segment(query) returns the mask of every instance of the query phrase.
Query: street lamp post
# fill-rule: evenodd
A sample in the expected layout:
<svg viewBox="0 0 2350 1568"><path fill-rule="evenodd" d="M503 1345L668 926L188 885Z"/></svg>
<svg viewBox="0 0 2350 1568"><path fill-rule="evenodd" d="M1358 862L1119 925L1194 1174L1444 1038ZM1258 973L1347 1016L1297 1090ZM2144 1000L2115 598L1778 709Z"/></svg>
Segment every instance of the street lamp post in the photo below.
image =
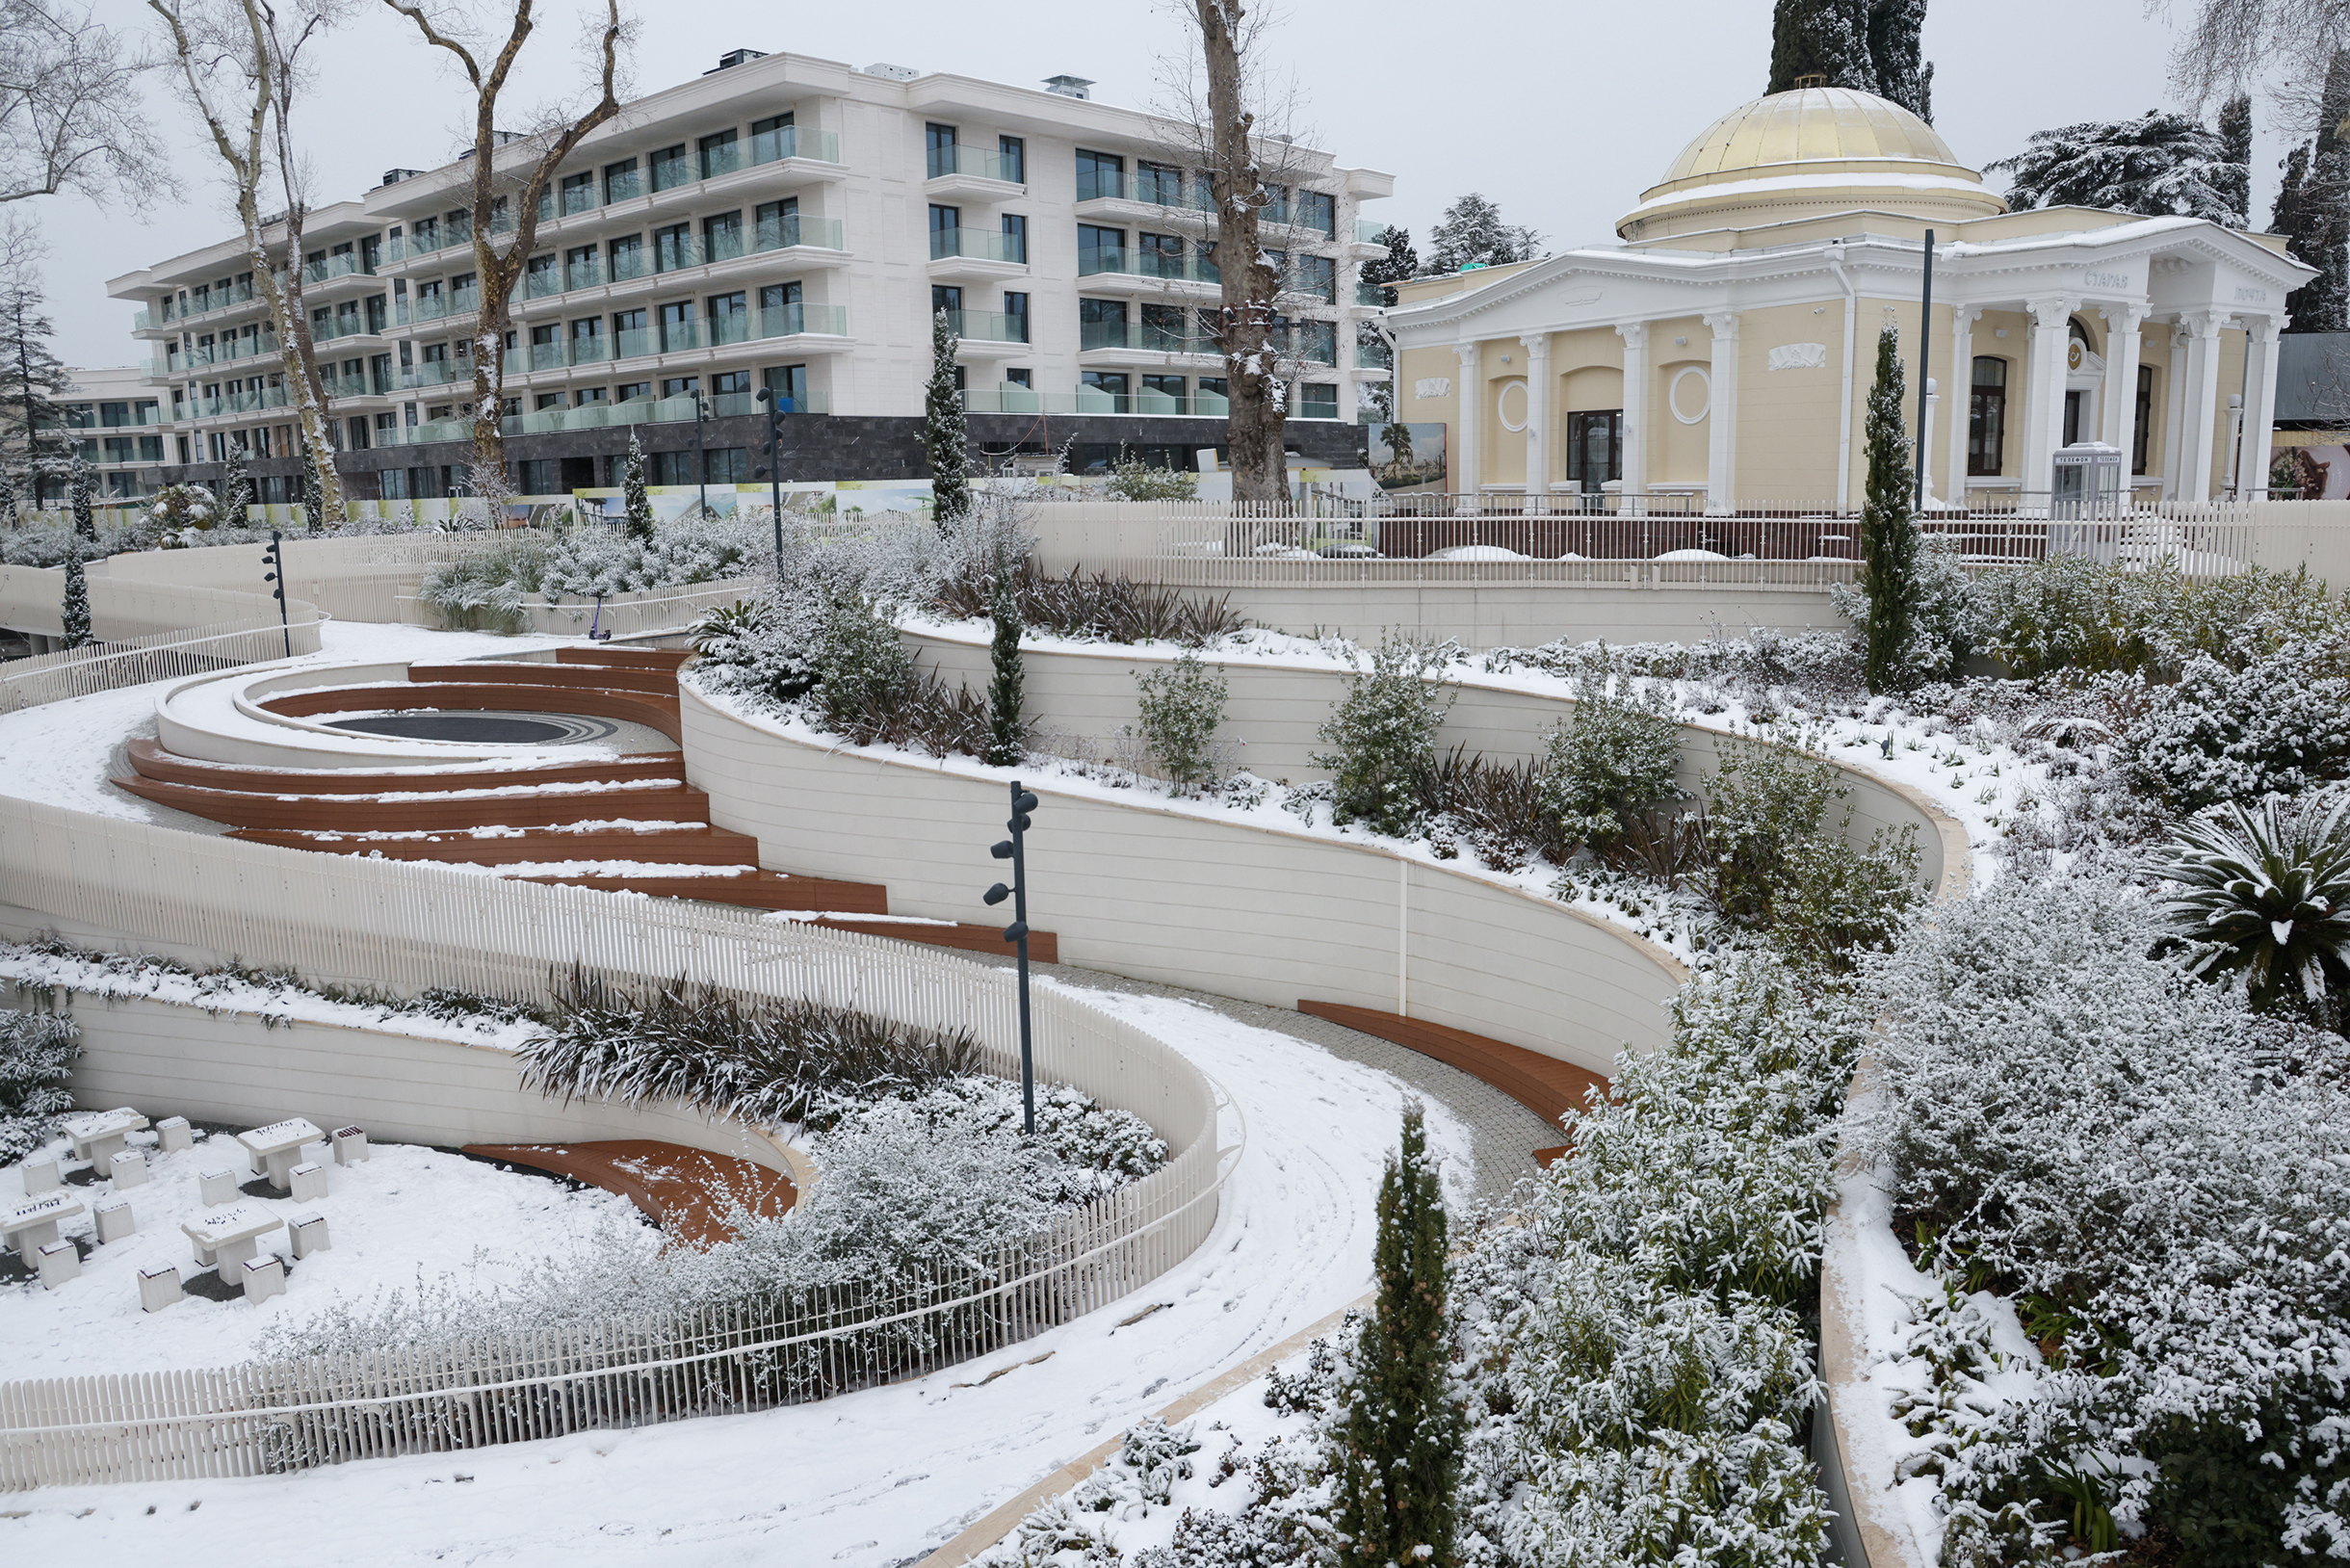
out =
<svg viewBox="0 0 2350 1568"><path fill-rule="evenodd" d="M1035 1130L1028 940L1030 928L1026 919L1025 834L1038 799L1016 780L1010 782L1011 815L1007 824L1011 837L991 847L993 858L1012 860L1013 881L1010 888L1000 882L988 888L982 899L990 907L999 904L1008 896L1014 899L1014 922L1003 931L1005 939L1015 944L1017 952L1017 998L1024 1113L1024 1132L1032 1136Z"/></svg>
<svg viewBox="0 0 2350 1568"><path fill-rule="evenodd" d="M779 428L784 400L770 386L762 385L755 395L756 402L766 409L768 426L768 459L764 476L770 478L775 558L779 587L784 569L780 492L780 473L778 456Z"/></svg>
<svg viewBox="0 0 2350 1568"><path fill-rule="evenodd" d="M265 583L274 585L272 591L280 608L282 632L286 658L291 658L290 627L282 562L282 532L273 528L271 544L263 553L262 563L273 568L263 576Z"/></svg>

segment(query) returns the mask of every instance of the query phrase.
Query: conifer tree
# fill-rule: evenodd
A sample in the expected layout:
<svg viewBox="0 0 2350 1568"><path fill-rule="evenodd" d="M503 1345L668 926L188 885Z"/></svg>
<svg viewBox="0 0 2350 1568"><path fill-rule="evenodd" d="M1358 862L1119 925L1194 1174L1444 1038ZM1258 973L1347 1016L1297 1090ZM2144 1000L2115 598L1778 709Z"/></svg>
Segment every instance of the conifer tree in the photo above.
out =
<svg viewBox="0 0 2350 1568"><path fill-rule="evenodd" d="M1457 273L1466 265L1496 266L1532 259L1536 254L1542 239L1531 227L1502 223L1498 205L1475 191L1452 202L1432 229L1431 268L1438 274Z"/></svg>
<svg viewBox="0 0 2350 1568"><path fill-rule="evenodd" d="M1393 306L1398 302L1392 284L1411 279L1420 274L1421 265L1409 229L1400 225L1390 225L1385 233L1388 255L1362 263L1359 279L1365 284L1382 286L1382 305Z"/></svg>
<svg viewBox="0 0 2350 1568"><path fill-rule="evenodd" d="M84 562L78 542L66 559L61 614L63 640L67 650L90 645L93 640L91 610Z"/></svg>
<svg viewBox="0 0 2350 1568"><path fill-rule="evenodd" d="M0 465L21 475L33 506L40 505L45 482L62 475L72 447L59 431L61 420L55 400L72 390L71 375L50 347L55 326L43 309L43 296L38 274L27 262L0 273Z"/></svg>
<svg viewBox="0 0 2350 1568"><path fill-rule="evenodd" d="M964 402L955 377L959 337L946 310L934 314L932 341L933 368L925 392L926 417L924 443L931 476L935 524L943 530L963 518L971 509L968 429Z"/></svg>
<svg viewBox="0 0 2350 1568"><path fill-rule="evenodd" d="M2233 212L2228 225L2240 228L2250 227L2250 168L2254 140L2252 102L2248 93L2238 93L2224 104L2217 121L2223 158L2229 173L2214 178L2213 183L2229 198Z"/></svg>
<svg viewBox="0 0 2350 1568"><path fill-rule="evenodd" d="M993 766L1013 766L1023 759L1024 667L1019 643L1023 627L1010 572L999 561L990 606L992 625L991 657L993 675L989 691L990 739L984 761Z"/></svg>
<svg viewBox="0 0 2350 1568"><path fill-rule="evenodd" d="M1921 35L1927 0L1868 0L1867 38L1876 92L1931 123L1930 92L1933 68L1921 59Z"/></svg>
<svg viewBox="0 0 2350 1568"><path fill-rule="evenodd" d="M1448 1226L1435 1167L1427 1156L1423 1112L1415 1103L1404 1111L1400 1151L1388 1162L1378 1199L1378 1231L1374 1248L1376 1302L1358 1342L1345 1412L1335 1428L1341 1560L1351 1568L1456 1568L1455 1494L1466 1423L1448 1388L1449 1331L1447 1301Z"/></svg>
<svg viewBox="0 0 2350 1568"><path fill-rule="evenodd" d="M245 446L231 445L222 488L222 521L229 528L244 528L249 526L249 508L256 503L256 491L249 466L249 456Z"/></svg>
<svg viewBox="0 0 2350 1568"><path fill-rule="evenodd" d="M2333 55L2321 98L2314 139L2292 149L2283 164L2284 175L2269 227L2286 238L2290 254L2318 270L2318 274L2287 297L2288 330L2295 332L2335 331L2350 327L2350 150L2340 135L2343 120L2350 116L2350 49Z"/></svg>
<svg viewBox="0 0 2350 1568"><path fill-rule="evenodd" d="M2032 133L2023 153L1984 165L1985 172L2002 170L2013 176L2006 199L2015 210L2076 205L2155 216L2185 216L2226 224L2233 215L2232 188L2235 175L2227 163L2220 136L2188 115L2150 110L2144 117L2108 122L2082 122Z"/></svg>
<svg viewBox="0 0 2350 1568"><path fill-rule="evenodd" d="M1918 540L1911 447L1904 421L1905 372L1898 354L1898 330L1889 323L1880 332L1875 381L1867 402L1866 428L1867 473L1862 523L1863 586L1868 599L1865 667L1867 690L1877 693L1895 692L1906 683L1905 655L1911 641L1918 592L1916 562Z"/></svg>
<svg viewBox="0 0 2350 1568"><path fill-rule="evenodd" d="M72 459L68 477L67 494L74 533L79 539L95 544L97 534L92 504L92 483L91 470L78 452Z"/></svg>
<svg viewBox="0 0 2350 1568"><path fill-rule="evenodd" d="M6 462L0 459L0 527L13 525L19 513L18 498Z"/></svg>
<svg viewBox="0 0 2350 1568"><path fill-rule="evenodd" d="M654 536L653 515L645 483L645 461L640 443L633 430L623 468L622 483L625 537L641 542L650 542Z"/></svg>
<svg viewBox="0 0 2350 1568"><path fill-rule="evenodd" d="M1776 93L1794 90L1805 78L1819 77L1818 86L1877 92L1877 75L1870 54L1868 0L1778 0L1774 15L1773 39L1767 92Z"/></svg>

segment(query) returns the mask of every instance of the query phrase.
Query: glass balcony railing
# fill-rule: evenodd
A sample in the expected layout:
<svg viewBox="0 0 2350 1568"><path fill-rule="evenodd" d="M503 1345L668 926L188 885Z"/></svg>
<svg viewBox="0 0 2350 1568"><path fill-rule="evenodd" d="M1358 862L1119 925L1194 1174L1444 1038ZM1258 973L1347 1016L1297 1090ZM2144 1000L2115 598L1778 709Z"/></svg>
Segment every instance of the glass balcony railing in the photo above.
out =
<svg viewBox="0 0 2350 1568"><path fill-rule="evenodd" d="M582 261L566 263L563 269L563 288L568 291L597 286L604 280L601 266L597 259L590 258Z"/></svg>
<svg viewBox="0 0 2350 1568"><path fill-rule="evenodd" d="M252 285L245 284L211 292L200 304L193 301L183 309L176 301L167 301L161 306L144 308L136 315L135 324L138 327L152 327L213 314L253 301L257 293Z"/></svg>
<svg viewBox="0 0 2350 1568"><path fill-rule="evenodd" d="M653 270L651 252L640 245L613 248L609 262L610 281L620 282L651 275Z"/></svg>
<svg viewBox="0 0 2350 1568"><path fill-rule="evenodd" d="M1359 306L1379 308L1386 305L1386 284L1358 280L1354 293L1355 303Z"/></svg>
<svg viewBox="0 0 2350 1568"><path fill-rule="evenodd" d="M1014 184L1025 184L1019 169L1008 169L1002 153L958 144L951 146L928 148L927 156L927 178L934 179L957 175Z"/></svg>
<svg viewBox="0 0 2350 1568"><path fill-rule="evenodd" d="M462 377L470 379L470 369L449 359L433 359L404 367L399 370L399 384L402 390L418 390L454 383Z"/></svg>
<svg viewBox="0 0 2350 1568"><path fill-rule="evenodd" d="M656 352L654 334L648 327L623 328L614 333L614 358L622 360L645 356Z"/></svg>
<svg viewBox="0 0 2350 1568"><path fill-rule="evenodd" d="M951 326L959 338L973 341L1026 344L1030 342L1029 316L1025 313L1010 314L977 310L947 311Z"/></svg>
<svg viewBox="0 0 2350 1568"><path fill-rule="evenodd" d="M557 196L557 212L563 217L571 217L594 210L600 205L595 182L591 179L584 183L562 188Z"/></svg>
<svg viewBox="0 0 2350 1568"><path fill-rule="evenodd" d="M753 167L795 157L835 164L839 162L839 141L837 132L787 126L757 133L750 140L749 165Z"/></svg>
<svg viewBox="0 0 2350 1568"><path fill-rule="evenodd" d="M704 261L714 263L736 259L745 253L744 234L739 223L707 229L702 236Z"/></svg>
<svg viewBox="0 0 2350 1568"><path fill-rule="evenodd" d="M546 343L532 343L528 350L528 362L531 372L543 372L566 367L568 363L564 343L558 341Z"/></svg>
<svg viewBox="0 0 2350 1568"><path fill-rule="evenodd" d="M656 195L692 182L692 163L681 149L673 155L654 157L650 164L650 189Z"/></svg>
<svg viewBox="0 0 2350 1568"><path fill-rule="evenodd" d="M530 300L552 297L564 291L561 269L550 266L545 268L535 268L527 271L522 298Z"/></svg>
<svg viewBox="0 0 2350 1568"><path fill-rule="evenodd" d="M305 283L319 284L339 277L357 274L363 272L357 252L345 252L305 264L302 271Z"/></svg>
<svg viewBox="0 0 2350 1568"><path fill-rule="evenodd" d="M566 350L570 365L600 364L611 357L611 340L600 334L588 337L575 336L568 340Z"/></svg>
<svg viewBox="0 0 2350 1568"><path fill-rule="evenodd" d="M1368 245L1388 246L1389 225L1382 222L1371 220L1358 220L1355 224L1354 239L1356 243Z"/></svg>
<svg viewBox="0 0 2350 1568"><path fill-rule="evenodd" d="M1230 410L1226 397L1202 390L1185 398L1147 390L1136 393L1111 393L1084 387L1073 392L1041 392L1007 383L991 388L971 388L963 396L969 412L1017 414L1139 414L1168 417L1225 418Z"/></svg>
<svg viewBox="0 0 2350 1568"><path fill-rule="evenodd" d="M342 338L367 334L369 329L363 318L356 315L338 315L326 324L312 323L311 335L313 343L323 343Z"/></svg>
<svg viewBox="0 0 2350 1568"><path fill-rule="evenodd" d="M795 302L779 306L762 307L758 313L758 336L763 339L807 334L849 336L846 306L813 302Z"/></svg>
<svg viewBox="0 0 2350 1568"><path fill-rule="evenodd" d="M801 246L837 250L846 249L843 222L840 219L812 216L786 216L761 219L755 222L752 238L754 251L766 251Z"/></svg>
<svg viewBox="0 0 2350 1568"><path fill-rule="evenodd" d="M730 313L708 316L705 320L704 328L709 346L715 348L748 342L752 336L752 317L748 311L735 311Z"/></svg>
<svg viewBox="0 0 2350 1568"><path fill-rule="evenodd" d="M1211 339L1195 330L1148 322L1129 321L1081 322L1081 352L1124 350L1138 353L1179 354L1220 354L1221 349Z"/></svg>
<svg viewBox="0 0 2350 1568"><path fill-rule="evenodd" d="M541 409L502 419L502 431L509 435L540 434L652 423L688 423L695 418L695 400L690 396L666 399L639 398L617 403L600 403L566 408ZM445 419L375 434L379 445L417 445L470 441L472 433L469 420ZM704 417L722 418L750 416L764 411L751 393L722 395L706 400L701 406ZM786 414L828 414L828 399L821 393L786 401Z"/></svg>
<svg viewBox="0 0 2350 1568"><path fill-rule="evenodd" d="M452 317L474 313L479 309L479 288L459 288L450 290L448 313Z"/></svg>
<svg viewBox="0 0 2350 1568"><path fill-rule="evenodd" d="M731 173L745 166L742 157L742 148L739 143L730 142L725 144L704 147L699 150L699 176L706 180Z"/></svg>
<svg viewBox="0 0 2350 1568"><path fill-rule="evenodd" d="M634 198L644 193L640 171L633 169L609 172L604 179L606 204L617 203Z"/></svg>
<svg viewBox="0 0 2350 1568"><path fill-rule="evenodd" d="M656 234L652 249L654 273L666 273L699 265L705 259L701 245L691 232L682 234L670 233Z"/></svg>
<svg viewBox="0 0 2350 1568"><path fill-rule="evenodd" d="M682 320L664 322L660 327L662 352L668 353L698 349L703 346L700 323L695 318L688 317Z"/></svg>
<svg viewBox="0 0 2350 1568"><path fill-rule="evenodd" d="M930 256L933 261L957 257L1025 265L1025 247L1020 237L964 227L932 230L930 234Z"/></svg>
<svg viewBox="0 0 2350 1568"><path fill-rule="evenodd" d="M1358 341L1354 349L1354 363L1359 368L1393 369L1393 350L1383 339L1370 342Z"/></svg>
<svg viewBox="0 0 2350 1568"><path fill-rule="evenodd" d="M1212 192L1200 181L1186 182L1179 177L1157 173L1129 174L1103 170L1080 172L1077 178L1076 200L1081 203L1093 200L1117 200L1192 211L1214 211L1214 204Z"/></svg>
<svg viewBox="0 0 2350 1568"><path fill-rule="evenodd" d="M1213 260L1199 255L1118 247L1081 248L1079 276L1119 274L1212 285L1220 284L1220 271Z"/></svg>

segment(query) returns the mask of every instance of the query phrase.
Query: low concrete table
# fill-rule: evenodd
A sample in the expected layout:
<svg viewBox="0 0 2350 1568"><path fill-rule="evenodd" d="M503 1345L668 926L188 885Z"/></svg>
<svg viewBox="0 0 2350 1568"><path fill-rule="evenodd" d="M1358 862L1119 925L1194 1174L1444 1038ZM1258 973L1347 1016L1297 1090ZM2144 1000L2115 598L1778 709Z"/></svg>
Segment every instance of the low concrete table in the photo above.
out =
<svg viewBox="0 0 2350 1568"><path fill-rule="evenodd" d="M290 1171L295 1164L301 1163L300 1152L302 1144L319 1140L323 1136L321 1130L305 1119L295 1117L239 1134L238 1140L263 1163L268 1181L282 1193L290 1189Z"/></svg>
<svg viewBox="0 0 2350 1568"><path fill-rule="evenodd" d="M59 1241L59 1221L84 1213L85 1203L72 1192L60 1189L19 1203L0 1214L0 1233L30 1267L36 1266L40 1247Z"/></svg>
<svg viewBox="0 0 2350 1568"><path fill-rule="evenodd" d="M208 1213L181 1226L194 1244L197 1263L217 1267L223 1282L235 1279L237 1269L258 1252L258 1238L284 1225L284 1217L252 1204L240 1204Z"/></svg>
<svg viewBox="0 0 2350 1568"><path fill-rule="evenodd" d="M128 1133L148 1129L148 1119L134 1109L125 1107L109 1111L89 1112L65 1118L61 1124L73 1149L76 1158L90 1162L103 1172L111 1156L124 1149Z"/></svg>

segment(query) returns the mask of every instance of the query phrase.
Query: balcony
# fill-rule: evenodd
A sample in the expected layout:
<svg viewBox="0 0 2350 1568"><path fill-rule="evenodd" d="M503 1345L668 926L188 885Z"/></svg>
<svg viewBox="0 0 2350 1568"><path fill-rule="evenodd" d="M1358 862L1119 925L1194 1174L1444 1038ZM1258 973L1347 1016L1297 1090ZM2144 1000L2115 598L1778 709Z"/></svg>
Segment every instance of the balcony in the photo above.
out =
<svg viewBox="0 0 2350 1568"><path fill-rule="evenodd" d="M171 329L175 324L216 314L253 302L256 298L256 290L251 284L245 284L208 295L202 304L193 303L186 309L180 308L175 301L167 301L161 306L144 308L134 316L134 331Z"/></svg>
<svg viewBox="0 0 2350 1568"><path fill-rule="evenodd" d="M460 379L471 380L470 365L448 359L435 359L399 368L398 382L401 391L414 391L454 384Z"/></svg>
<svg viewBox="0 0 2350 1568"><path fill-rule="evenodd" d="M805 346L808 352L843 352L849 347L849 329L846 306L815 302L796 302L773 307L763 307L756 312L756 336L762 340L801 337L839 340L835 343Z"/></svg>
<svg viewBox="0 0 2350 1568"><path fill-rule="evenodd" d="M1161 250L1116 247L1082 248L1079 252L1079 277L1092 280L1088 287L1103 293L1140 294L1185 291L1196 295L1220 288L1220 271L1213 260L1193 253L1173 254Z"/></svg>
<svg viewBox="0 0 2350 1568"><path fill-rule="evenodd" d="M1367 220L1358 220L1345 252L1347 259L1358 260L1385 259L1389 256L1388 226L1383 222Z"/></svg>
<svg viewBox="0 0 2350 1568"><path fill-rule="evenodd" d="M354 251L331 255L321 260L307 263L302 267L302 278L306 285L322 285L331 280L345 277L372 275L372 269L362 267L360 256Z"/></svg>
<svg viewBox="0 0 2350 1568"><path fill-rule="evenodd" d="M927 150L926 194L933 198L943 196L968 196L981 201L1018 198L1027 191L1023 169L1008 168L1000 153L959 144L949 147L934 147Z"/></svg>
<svg viewBox="0 0 2350 1568"><path fill-rule="evenodd" d="M963 394L967 412L1022 415L1066 415L1070 414L1140 415L1166 417L1226 418L1229 412L1227 400L1220 394L1199 392L1183 398L1151 391L1116 395L1086 388L1065 393L1040 392L1007 383L990 388L971 388Z"/></svg>
<svg viewBox="0 0 2350 1568"><path fill-rule="evenodd" d="M1215 341L1192 327L1183 328L1137 321L1081 322L1080 357L1097 362L1140 354L1209 358L1221 363L1222 350Z"/></svg>
<svg viewBox="0 0 2350 1568"><path fill-rule="evenodd" d="M964 278L978 280L1025 274L1028 270L1024 238L966 227L931 230L929 276L940 279Z"/></svg>
<svg viewBox="0 0 2350 1568"><path fill-rule="evenodd" d="M1024 353L1030 347L1030 318L1026 313L1014 314L975 310L948 311L949 323L960 340L960 357L973 358Z"/></svg>
<svg viewBox="0 0 2350 1568"><path fill-rule="evenodd" d="M634 399L618 403L598 403L576 407L541 409L502 419L502 431L509 436L539 435L655 423L690 423L695 419L695 401L692 396L667 399ZM379 445L419 445L471 441L471 421L451 419L427 422L393 431L377 431ZM762 412L751 394L730 394L707 399L702 405L705 418L744 417ZM786 414L828 414L828 399L820 394L790 401Z"/></svg>
<svg viewBox="0 0 2350 1568"><path fill-rule="evenodd" d="M833 217L795 216L758 220L753 223L751 250L761 253L783 249L803 248L838 252L846 253L845 235L842 221Z"/></svg>
<svg viewBox="0 0 2350 1568"><path fill-rule="evenodd" d="M325 343L352 337L381 335L382 328L379 326L370 326L363 316L338 314L329 323L322 325L314 322L311 327L312 343Z"/></svg>
<svg viewBox="0 0 2350 1568"><path fill-rule="evenodd" d="M749 167L756 167L794 160L836 166L840 164L838 133L796 126L786 126L755 134L750 140Z"/></svg>
<svg viewBox="0 0 2350 1568"><path fill-rule="evenodd" d="M1105 172L1081 173L1077 179L1076 209L1079 216L1114 215L1148 221L1181 213L1213 214L1215 209L1212 192L1199 182L1160 174L1129 174Z"/></svg>

